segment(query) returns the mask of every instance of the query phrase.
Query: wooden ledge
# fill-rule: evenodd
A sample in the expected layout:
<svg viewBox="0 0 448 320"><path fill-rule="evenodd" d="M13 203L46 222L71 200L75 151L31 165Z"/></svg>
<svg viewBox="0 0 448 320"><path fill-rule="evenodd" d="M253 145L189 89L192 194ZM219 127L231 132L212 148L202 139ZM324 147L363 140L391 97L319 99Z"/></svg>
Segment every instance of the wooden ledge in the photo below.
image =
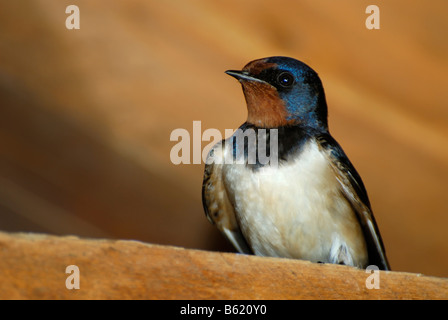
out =
<svg viewBox="0 0 448 320"><path fill-rule="evenodd" d="M124 241L81 239L73 236L61 237L36 234L10 234L0 232L0 299L7 299L448 299L448 279L401 272L380 272L380 289L367 289L366 280L369 274L362 270L344 266L315 264L310 262L286 259L268 258L227 253L210 252L141 243L136 241ZM80 289L66 289L66 279L72 275L65 272L68 265L76 265L79 269Z"/></svg>

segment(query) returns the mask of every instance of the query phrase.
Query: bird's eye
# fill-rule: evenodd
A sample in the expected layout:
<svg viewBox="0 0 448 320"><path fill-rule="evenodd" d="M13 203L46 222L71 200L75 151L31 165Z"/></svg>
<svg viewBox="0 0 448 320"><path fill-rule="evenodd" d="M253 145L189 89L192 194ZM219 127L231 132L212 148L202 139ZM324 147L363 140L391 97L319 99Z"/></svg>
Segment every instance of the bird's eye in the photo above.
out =
<svg viewBox="0 0 448 320"><path fill-rule="evenodd" d="M283 87L291 87L294 83L294 76L289 72L285 72L282 72L278 75L277 80L278 84L282 86Z"/></svg>

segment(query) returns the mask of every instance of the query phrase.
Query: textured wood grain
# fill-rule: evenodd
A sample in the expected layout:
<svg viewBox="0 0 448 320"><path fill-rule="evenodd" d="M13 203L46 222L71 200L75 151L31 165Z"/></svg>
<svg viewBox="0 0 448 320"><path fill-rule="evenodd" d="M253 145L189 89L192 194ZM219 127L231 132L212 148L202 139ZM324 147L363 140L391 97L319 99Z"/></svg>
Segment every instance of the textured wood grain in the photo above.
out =
<svg viewBox="0 0 448 320"><path fill-rule="evenodd" d="M303 261L191 250L175 247L154 245L133 241L89 240L73 237L59 237L35 234L14 234L0 233L0 282L2 286L0 293L0 299L448 299L448 279L398 272L380 272L380 289L367 289L365 285L368 274L362 270L344 266L315 264ZM80 289L68 290L65 285L66 277L65 270L68 265L77 265L80 272Z"/></svg>

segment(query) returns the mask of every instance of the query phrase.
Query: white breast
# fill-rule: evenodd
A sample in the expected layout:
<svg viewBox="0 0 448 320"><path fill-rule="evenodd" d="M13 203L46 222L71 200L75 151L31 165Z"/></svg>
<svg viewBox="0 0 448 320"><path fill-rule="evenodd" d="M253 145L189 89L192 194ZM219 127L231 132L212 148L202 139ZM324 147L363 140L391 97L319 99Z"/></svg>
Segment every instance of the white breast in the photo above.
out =
<svg viewBox="0 0 448 320"><path fill-rule="evenodd" d="M336 263L342 262L347 264L360 266L367 261L366 248L362 232L352 208L340 191L340 187L324 154L320 152L316 142L312 139L303 148L296 160L281 164L277 167L264 167L255 171L243 165L237 164L224 165L223 174L226 187L235 206L236 215L243 233L256 255L286 257Z"/></svg>

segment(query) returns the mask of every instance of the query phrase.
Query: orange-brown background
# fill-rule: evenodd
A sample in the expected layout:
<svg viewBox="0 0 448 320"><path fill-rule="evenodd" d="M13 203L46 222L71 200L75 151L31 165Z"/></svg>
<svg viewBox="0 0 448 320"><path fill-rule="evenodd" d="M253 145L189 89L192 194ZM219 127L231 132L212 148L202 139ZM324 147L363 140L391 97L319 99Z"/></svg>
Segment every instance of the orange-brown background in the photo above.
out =
<svg viewBox="0 0 448 320"><path fill-rule="evenodd" d="M179 127L192 132L193 120L202 120L202 128L237 128L246 118L244 99L238 82L222 73L227 69L240 68L250 60L273 55L293 56L309 64L320 74L328 99L331 132L342 145L365 182L393 269L448 277L448 97L447 82L448 26L446 1L362 1L354 0L284 1L272 0L190 1L122 0L70 1L48 0L18 1L0 0L0 230L27 231L140 240L149 242L212 250L232 250L203 215L200 194L203 165L172 165L169 153L175 142L170 141L170 132ZM78 4L81 14L81 30L65 29L66 5ZM367 30L365 9L370 4L377 4L381 11L381 30Z"/></svg>

